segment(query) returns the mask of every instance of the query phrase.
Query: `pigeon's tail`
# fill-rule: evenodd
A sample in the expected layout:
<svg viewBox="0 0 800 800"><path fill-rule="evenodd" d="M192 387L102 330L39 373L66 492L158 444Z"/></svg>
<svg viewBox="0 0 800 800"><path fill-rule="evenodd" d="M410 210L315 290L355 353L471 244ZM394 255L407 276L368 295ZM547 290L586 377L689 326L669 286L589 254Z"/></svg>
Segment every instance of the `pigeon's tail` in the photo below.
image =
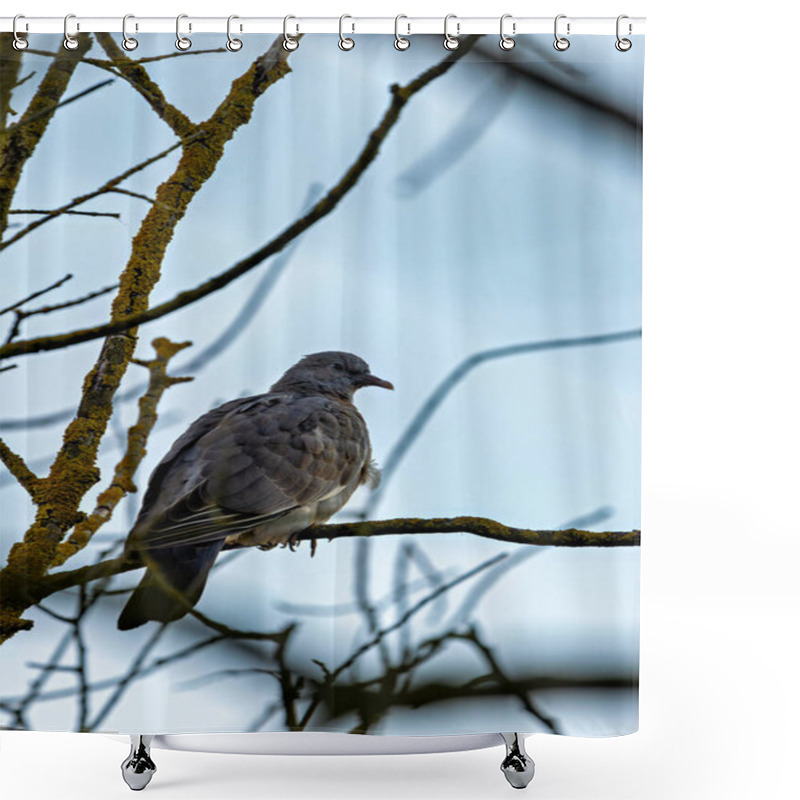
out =
<svg viewBox="0 0 800 800"><path fill-rule="evenodd" d="M187 614L190 607L197 603L203 591L211 568L224 543L224 538L207 545L200 546L194 545L150 550L146 555L147 562L154 564L147 569L140 583L130 596L117 621L117 627L121 630L132 629L152 620L166 623L181 618ZM175 596L163 585L162 580L185 597L185 603ZM153 569L158 570L159 575L154 574Z"/></svg>

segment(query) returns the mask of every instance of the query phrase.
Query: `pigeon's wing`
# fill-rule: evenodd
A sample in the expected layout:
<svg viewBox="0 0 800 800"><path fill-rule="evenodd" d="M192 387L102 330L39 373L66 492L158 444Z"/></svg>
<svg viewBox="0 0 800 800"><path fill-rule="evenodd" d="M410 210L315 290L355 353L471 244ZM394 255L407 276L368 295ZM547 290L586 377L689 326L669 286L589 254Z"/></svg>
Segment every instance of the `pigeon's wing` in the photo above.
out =
<svg viewBox="0 0 800 800"><path fill-rule="evenodd" d="M234 407L193 443L183 449L163 475L158 497L147 518L131 532L147 549L205 543L248 530L302 506L316 504L345 490L352 491L369 459L370 449L365 423L354 406L317 396L268 394Z"/></svg>

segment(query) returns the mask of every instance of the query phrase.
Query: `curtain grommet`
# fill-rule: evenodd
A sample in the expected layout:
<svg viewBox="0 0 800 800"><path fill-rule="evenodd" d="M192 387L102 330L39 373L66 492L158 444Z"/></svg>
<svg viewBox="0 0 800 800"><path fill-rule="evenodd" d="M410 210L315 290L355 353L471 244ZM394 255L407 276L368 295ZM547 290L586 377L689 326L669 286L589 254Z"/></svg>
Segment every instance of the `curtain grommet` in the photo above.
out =
<svg viewBox="0 0 800 800"><path fill-rule="evenodd" d="M292 15L288 15L284 17L283 34L284 39L282 45L285 50L291 52L295 51L299 47L299 43L298 39L291 37L288 32L288 21L291 19L296 19L296 17Z"/></svg>
<svg viewBox="0 0 800 800"><path fill-rule="evenodd" d="M242 40L232 36L231 29L231 24L234 19L239 19L238 15L229 15L227 22L227 35L226 48L231 52L237 52L242 49L243 45Z"/></svg>
<svg viewBox="0 0 800 800"><path fill-rule="evenodd" d="M450 51L456 50L460 45L458 37L460 27L460 23L456 21L456 35L454 36L448 32L448 24L450 19L457 19L457 14L447 14L444 20L444 37L443 44L444 48Z"/></svg>
<svg viewBox="0 0 800 800"><path fill-rule="evenodd" d="M176 40L175 45L178 50L182 51L186 51L191 48L192 44L191 39L182 35L180 29L180 24L181 20L189 16L186 14L179 14L176 19ZM191 23L189 26L189 30L191 33Z"/></svg>
<svg viewBox="0 0 800 800"><path fill-rule="evenodd" d="M135 50L138 46L138 41L136 38L128 36L127 31L127 21L134 18L134 15L130 14L126 14L123 18L122 25L122 36L121 45L124 50L129 51ZM138 25L136 25L134 30L138 30Z"/></svg>
<svg viewBox="0 0 800 800"><path fill-rule="evenodd" d="M24 15L19 14L14 16L12 26L13 39L12 44L13 48L18 51L25 50L29 45L27 39L21 37L18 30L17 25L19 19L25 19ZM26 31L27 29L27 23L26 25Z"/></svg>
<svg viewBox="0 0 800 800"><path fill-rule="evenodd" d="M514 48L516 43L513 37L505 34L504 29L504 24L506 19L512 18L512 14L503 14L500 19L500 35L499 46L501 50L508 51ZM516 34L516 23L512 21L512 34Z"/></svg>
<svg viewBox="0 0 800 800"><path fill-rule="evenodd" d="M399 19L408 19L406 15L401 14L396 16L395 21L395 36L394 47L399 51L406 51L410 46L410 39L404 37L399 34ZM410 36L410 23L407 23L407 36Z"/></svg>
<svg viewBox="0 0 800 800"><path fill-rule="evenodd" d="M620 24L623 19L629 19L628 15L621 15L617 17L616 26L616 39L615 46L618 51L622 52L626 52L630 50L632 46L630 39L622 38L620 34L621 25ZM628 35L630 35L632 31L632 26L629 22L628 27Z"/></svg>
<svg viewBox="0 0 800 800"><path fill-rule="evenodd" d="M68 26L69 20L77 16L74 14L67 14L64 19L64 32L63 47L69 51L75 51L79 46L79 40L69 33ZM80 28L76 26L76 31Z"/></svg>
<svg viewBox="0 0 800 800"><path fill-rule="evenodd" d="M555 17L554 26L554 40L553 45L556 50L560 52L566 51L570 46L570 40L565 36L560 36L558 30L558 24L560 19L566 19L568 15L560 14ZM569 35L571 26L569 22L567 22L567 35Z"/></svg>
<svg viewBox="0 0 800 800"><path fill-rule="evenodd" d="M355 45L354 39L344 36L343 29L343 24L345 19L352 19L352 16L348 14L343 14L339 20L339 40L338 45L341 50L346 52L352 50ZM355 30L354 23L350 23L353 34Z"/></svg>

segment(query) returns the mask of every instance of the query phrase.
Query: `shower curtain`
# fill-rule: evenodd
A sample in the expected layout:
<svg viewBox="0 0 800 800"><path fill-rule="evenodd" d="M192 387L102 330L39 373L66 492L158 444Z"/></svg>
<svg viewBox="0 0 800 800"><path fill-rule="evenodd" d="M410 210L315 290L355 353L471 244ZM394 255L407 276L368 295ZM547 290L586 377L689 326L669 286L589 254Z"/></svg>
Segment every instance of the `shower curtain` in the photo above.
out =
<svg viewBox="0 0 800 800"><path fill-rule="evenodd" d="M2 411L2 726L14 730L176 733L292 731L441 735L512 731L607 737L637 730L641 292L641 165L643 36L623 53L612 36L576 36L567 50L553 48L553 36L524 35L505 51L495 35L461 36L457 50L443 49L441 36L413 36L404 51L385 35L355 35L352 50L342 51L338 35L305 35L292 51L281 36L251 35L233 52L220 35L196 34L188 51L177 51L173 34L143 34L135 51L122 49L118 35L81 33L71 52L57 35L32 35L26 51L1 34Z"/></svg>

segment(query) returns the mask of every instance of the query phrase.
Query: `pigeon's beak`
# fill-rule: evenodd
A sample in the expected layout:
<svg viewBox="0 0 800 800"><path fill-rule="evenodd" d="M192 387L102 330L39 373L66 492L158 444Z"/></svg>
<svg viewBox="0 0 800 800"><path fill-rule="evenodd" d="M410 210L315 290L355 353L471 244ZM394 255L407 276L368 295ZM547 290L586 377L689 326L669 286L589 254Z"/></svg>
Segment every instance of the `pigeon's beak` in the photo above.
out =
<svg viewBox="0 0 800 800"><path fill-rule="evenodd" d="M360 387L367 386L376 386L391 390L395 389L392 383L375 376L370 373L365 373L367 374L360 375L358 379L358 384Z"/></svg>

